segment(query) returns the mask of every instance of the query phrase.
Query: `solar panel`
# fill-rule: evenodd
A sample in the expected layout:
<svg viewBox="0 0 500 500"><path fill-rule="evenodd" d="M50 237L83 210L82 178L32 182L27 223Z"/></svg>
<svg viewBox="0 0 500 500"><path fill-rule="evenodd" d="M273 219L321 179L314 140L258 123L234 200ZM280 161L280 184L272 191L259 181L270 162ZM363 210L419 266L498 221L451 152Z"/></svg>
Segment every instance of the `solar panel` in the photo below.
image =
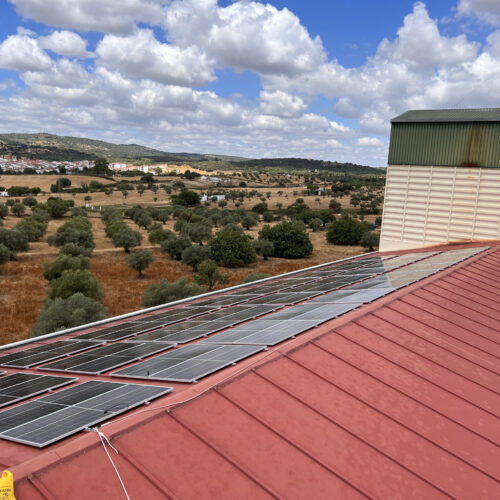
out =
<svg viewBox="0 0 500 500"><path fill-rule="evenodd" d="M108 345L94 350L90 352L77 355L53 362L37 369L44 370L59 371L90 374L99 374L124 365L166 350L173 348L175 344L156 342L144 342L140 343L124 343Z"/></svg>
<svg viewBox="0 0 500 500"><path fill-rule="evenodd" d="M13 373L0 379L0 407L6 406L31 397L63 386L71 383L79 379L68 377L43 375L24 373Z"/></svg>
<svg viewBox="0 0 500 500"><path fill-rule="evenodd" d="M250 330L244 325L235 328L215 335L202 341L201 344L231 344L262 345L271 346L293 337L318 325L318 321L314 320L303 321L297 320L274 321L265 319L249 323L258 323L258 330Z"/></svg>
<svg viewBox="0 0 500 500"><path fill-rule="evenodd" d="M68 389L64 389L54 394L40 398L0 412L0 438L38 447L43 447L117 415L170 392L173 388L148 385L127 384L99 381L90 381Z"/></svg>
<svg viewBox="0 0 500 500"><path fill-rule="evenodd" d="M249 300L246 304L252 305L257 304L278 304L287 305L294 304L306 300L312 296L317 295L313 292L312 294L307 292L298 292L294 293L275 293L261 297Z"/></svg>
<svg viewBox="0 0 500 500"><path fill-rule="evenodd" d="M265 346L235 345L211 345L202 343L183 347L156 357L150 360L144 361L110 374L113 376L145 379L184 382L194 382L205 376L220 370L265 349Z"/></svg>
<svg viewBox="0 0 500 500"><path fill-rule="evenodd" d="M366 303L371 302L394 291L394 288L378 288L363 290L353 290L348 288L343 290L338 291L323 295L311 301L311 303Z"/></svg>
<svg viewBox="0 0 500 500"><path fill-rule="evenodd" d="M360 303L336 304L327 304L325 305L308 303L306 304L294 306L278 312L269 315L266 318L270 320L317 320L317 325L323 322L337 317L361 305Z"/></svg>
<svg viewBox="0 0 500 500"><path fill-rule="evenodd" d="M220 307L237 304L246 300L248 300L248 296L233 294L217 297L198 303L191 305L186 306L191 307L201 306L205 307L209 306L215 308Z"/></svg>
<svg viewBox="0 0 500 500"><path fill-rule="evenodd" d="M90 341L82 341L65 340L61 341L56 341L2 356L0 356L0 366L18 367L27 368L77 352L84 351L96 346L102 345L102 342Z"/></svg>
<svg viewBox="0 0 500 500"><path fill-rule="evenodd" d="M129 342L150 341L162 341L178 343L182 344L208 335L222 329L226 328L231 325L224 321L210 321L206 322L196 321L185 321L187 322L178 323L146 334L129 341ZM232 324L232 321L228 322Z"/></svg>

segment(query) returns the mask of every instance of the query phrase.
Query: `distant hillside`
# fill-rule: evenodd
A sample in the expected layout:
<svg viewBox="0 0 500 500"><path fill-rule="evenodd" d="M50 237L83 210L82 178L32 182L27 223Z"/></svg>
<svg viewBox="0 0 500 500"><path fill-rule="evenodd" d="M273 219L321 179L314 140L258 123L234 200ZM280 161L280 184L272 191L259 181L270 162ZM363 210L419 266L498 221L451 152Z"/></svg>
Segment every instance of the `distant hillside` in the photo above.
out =
<svg viewBox="0 0 500 500"><path fill-rule="evenodd" d="M280 168L286 170L325 170L342 173L344 172L354 174L370 174L381 175L385 174L385 169L377 168L349 163L332 162L328 161L296 158L275 158L271 159L255 159L243 160L230 162L234 168L244 169L245 168L251 169L266 168Z"/></svg>
<svg viewBox="0 0 500 500"><path fill-rule="evenodd" d="M327 170L341 173L346 172L354 174L384 174L385 170L349 163L344 163L295 158L255 159L249 159L233 156L187 153L170 153L134 144L115 144L103 141L77 137L55 135L46 133L26 134L9 133L11 134L0 134L0 155L10 153L32 159L43 159L49 161L63 161L93 160L104 157L109 161L119 161L135 164L170 163L188 163L203 169L209 169L232 170L268 168L276 167L285 170Z"/></svg>
<svg viewBox="0 0 500 500"><path fill-rule="evenodd" d="M219 159L232 161L239 158L226 156L183 153L170 153L134 144L114 144L103 141L69 136L60 136L42 133L34 134L0 134L0 154L11 153L29 158L44 159L50 161L67 160L71 161L84 160L92 160L103 157L111 161L122 161L132 163L157 163L198 161Z"/></svg>

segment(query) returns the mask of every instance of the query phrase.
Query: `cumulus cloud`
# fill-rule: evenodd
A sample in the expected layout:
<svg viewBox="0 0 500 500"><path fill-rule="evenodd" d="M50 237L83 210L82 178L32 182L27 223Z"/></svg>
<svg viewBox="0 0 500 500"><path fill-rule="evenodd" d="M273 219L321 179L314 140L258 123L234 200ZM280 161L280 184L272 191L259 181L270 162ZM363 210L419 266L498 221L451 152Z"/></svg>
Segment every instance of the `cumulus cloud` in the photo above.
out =
<svg viewBox="0 0 500 500"><path fill-rule="evenodd" d="M260 110L264 115L272 115L285 118L300 117L306 110L309 106L299 97L279 90L272 92L266 91L262 91L259 98L261 99Z"/></svg>
<svg viewBox="0 0 500 500"><path fill-rule="evenodd" d="M360 137L356 142L357 146L368 147L373 147L382 146L385 144L380 139L373 137Z"/></svg>
<svg viewBox="0 0 500 500"><path fill-rule="evenodd" d="M121 33L129 32L138 22L144 22L155 24L161 19L163 13L161 0L107 0L103 1L89 0L8 0L15 6L16 10L22 17L40 22L50 26L72 29L85 32L90 31Z"/></svg>
<svg viewBox="0 0 500 500"><path fill-rule="evenodd" d="M196 45L218 60L220 64L240 70L248 69L263 74L282 74L291 76L311 71L327 59L320 38L311 38L307 30L300 22L299 18L287 9L280 10L269 4L244 1L236 2L224 8L218 8L216 0L176 0L167 8L165 24L170 39L177 44L185 47Z"/></svg>
<svg viewBox="0 0 500 500"><path fill-rule="evenodd" d="M480 20L496 26L500 26L500 3L496 0L459 0L457 7L457 14L460 16L474 16Z"/></svg>
<svg viewBox="0 0 500 500"><path fill-rule="evenodd" d="M133 78L142 79L148 78L163 83L190 86L199 86L204 85L214 80L213 63L207 56L194 46L183 48L169 44L157 42L152 29L141 29L130 35L123 36L113 35L105 35L98 45L96 51L99 57L98 63Z"/></svg>
<svg viewBox="0 0 500 500"><path fill-rule="evenodd" d="M86 58L92 57L94 55L86 50L87 41L85 40L77 34L69 31L64 30L62 31L55 31L47 36L38 37L38 43L41 48L47 49L60 55L69 57Z"/></svg>
<svg viewBox="0 0 500 500"><path fill-rule="evenodd" d="M8 36L0 45L0 68L18 71L41 70L50 68L53 64L51 59L45 51L40 48L36 40L22 30L19 34Z"/></svg>

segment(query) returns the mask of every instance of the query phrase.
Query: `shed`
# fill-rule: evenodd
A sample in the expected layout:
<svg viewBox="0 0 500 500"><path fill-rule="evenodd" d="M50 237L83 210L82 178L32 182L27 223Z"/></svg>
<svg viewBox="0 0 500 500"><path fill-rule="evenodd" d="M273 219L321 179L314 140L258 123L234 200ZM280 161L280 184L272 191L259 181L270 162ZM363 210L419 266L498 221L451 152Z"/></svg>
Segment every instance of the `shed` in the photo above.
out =
<svg viewBox="0 0 500 500"><path fill-rule="evenodd" d="M457 241L499 239L500 233L500 108L488 109L415 110L406 112L392 120L384 210L381 237L381 250L394 250Z"/></svg>

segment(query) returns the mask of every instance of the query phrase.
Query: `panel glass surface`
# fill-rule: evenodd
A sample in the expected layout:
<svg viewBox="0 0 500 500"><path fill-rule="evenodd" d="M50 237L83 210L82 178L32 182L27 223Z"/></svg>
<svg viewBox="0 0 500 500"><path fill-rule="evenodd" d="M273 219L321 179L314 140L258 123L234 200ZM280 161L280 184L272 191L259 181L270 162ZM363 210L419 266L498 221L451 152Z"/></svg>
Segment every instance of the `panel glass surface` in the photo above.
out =
<svg viewBox="0 0 500 500"><path fill-rule="evenodd" d="M78 380L77 378L23 373L14 373L0 378L0 407L5 406L66 385Z"/></svg>
<svg viewBox="0 0 500 500"><path fill-rule="evenodd" d="M205 376L222 369L238 361L263 350L265 346L233 345L212 345L200 344L183 347L169 353L165 353L150 360L140 362L134 365L112 373L111 376L183 382L194 382Z"/></svg>

